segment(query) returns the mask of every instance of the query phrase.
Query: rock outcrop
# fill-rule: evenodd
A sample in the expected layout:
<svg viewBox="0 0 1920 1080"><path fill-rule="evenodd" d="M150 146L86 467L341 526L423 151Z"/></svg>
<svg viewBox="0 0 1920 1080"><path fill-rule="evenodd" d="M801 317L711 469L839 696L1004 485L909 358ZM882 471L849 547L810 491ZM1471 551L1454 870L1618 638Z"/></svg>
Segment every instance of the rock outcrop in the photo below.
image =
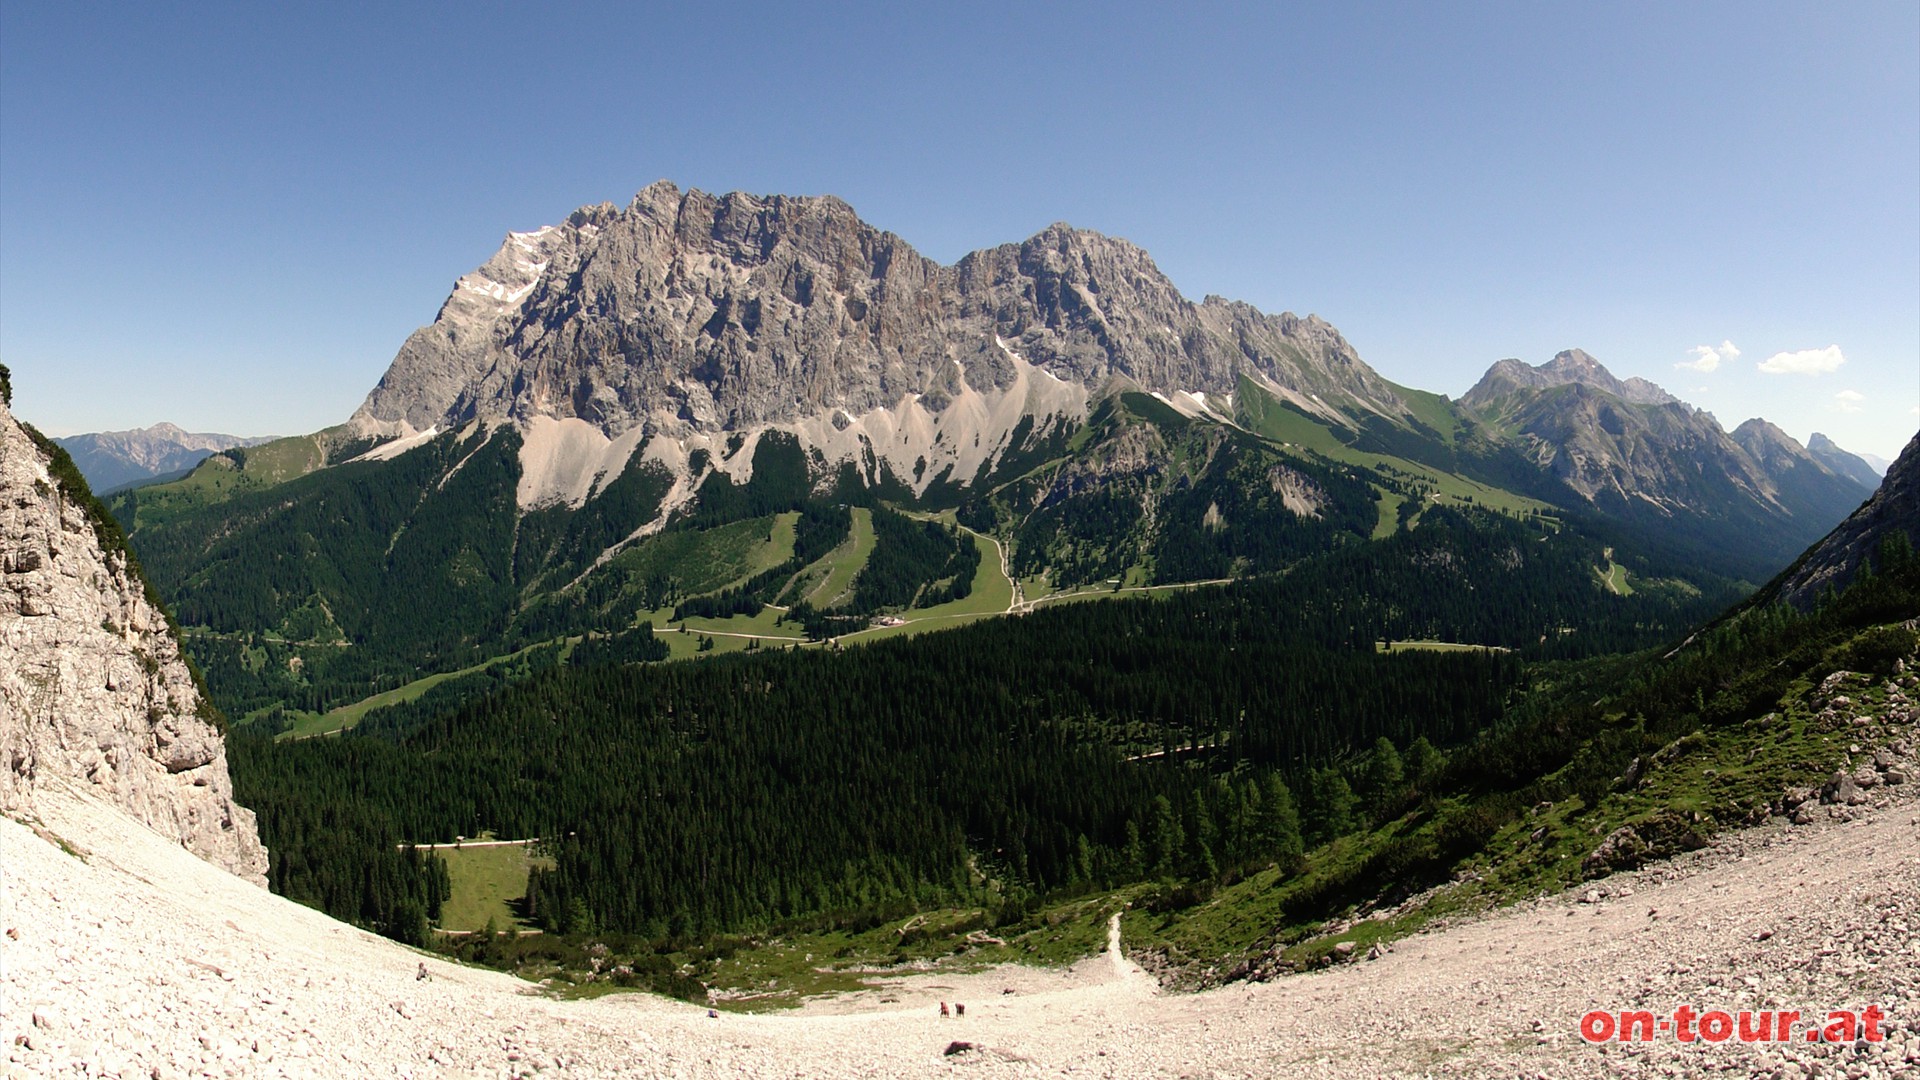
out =
<svg viewBox="0 0 1920 1080"><path fill-rule="evenodd" d="M97 518L85 490L72 491L5 405L0 405L0 808L31 814L37 788L60 784L91 791L214 864L263 886L268 865L252 812L234 804L223 737L182 653L176 635L117 541L118 529Z"/></svg>
<svg viewBox="0 0 1920 1080"><path fill-rule="evenodd" d="M1567 385L1580 385L1599 390L1633 404L1656 405L1675 404L1678 400L1658 385L1637 377L1620 381L1593 357L1580 349L1569 349L1558 354L1551 360L1539 366L1531 366L1518 359L1506 359L1496 362L1477 385L1462 398L1481 400L1511 388L1542 389Z"/></svg>
<svg viewBox="0 0 1920 1080"><path fill-rule="evenodd" d="M1840 447L1823 433L1815 432L1810 437L1806 447L1807 453L1836 473L1851 478L1865 490L1870 492L1877 489L1882 479L1883 471L1877 470L1864 458Z"/></svg>

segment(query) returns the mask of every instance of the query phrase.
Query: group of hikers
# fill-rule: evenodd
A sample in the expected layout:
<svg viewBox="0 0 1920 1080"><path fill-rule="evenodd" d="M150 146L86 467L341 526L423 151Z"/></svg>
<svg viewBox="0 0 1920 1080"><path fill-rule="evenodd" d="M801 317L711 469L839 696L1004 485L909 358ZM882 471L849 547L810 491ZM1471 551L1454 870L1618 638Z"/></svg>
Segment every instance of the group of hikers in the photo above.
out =
<svg viewBox="0 0 1920 1080"><path fill-rule="evenodd" d="M952 1010L950 1014L949 1005L943 1001L939 1004L939 1012L940 1016L945 1017L951 1016L962 1017L965 1015L965 1008L964 1004L956 1003L952 1006Z"/></svg>

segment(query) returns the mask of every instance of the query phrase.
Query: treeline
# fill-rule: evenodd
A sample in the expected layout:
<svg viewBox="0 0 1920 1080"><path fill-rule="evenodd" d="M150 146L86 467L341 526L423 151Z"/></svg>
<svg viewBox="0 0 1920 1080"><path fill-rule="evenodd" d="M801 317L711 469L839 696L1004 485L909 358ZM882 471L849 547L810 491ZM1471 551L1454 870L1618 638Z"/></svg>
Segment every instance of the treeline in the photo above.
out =
<svg viewBox="0 0 1920 1080"><path fill-rule="evenodd" d="M711 472L693 507L640 547L675 548L681 561L619 558L598 564L605 548L657 516L665 474L639 462L601 487L579 508L517 509L518 434L500 429L443 435L390 460L343 463L267 489L242 491L199 513L143 514L144 500L186 499L174 485L129 490L111 503L123 524L145 520L130 540L189 630L187 643L222 708L236 717L275 707L319 712L406 684L424 673L462 669L536 643L608 630L677 599L681 618L757 612L804 566L843 542L848 505L876 499L845 472L832 495L815 493L805 452L790 436L767 432L753 449L753 474L743 484ZM1051 481L1035 476L964 504L961 519L1011 531L1015 573L1053 565L1055 583L1102 579L1145 564L1158 581L1284 569L1290 578L1353 597L1342 610L1304 613L1348 622L1347 639L1445 637L1563 657L1639 647L1726 606L1732 591L1707 581L1703 594L1652 585L1622 599L1600 589L1591 570L1606 561L1591 531L1431 507L1414 530L1369 544L1375 492L1365 476L1348 467L1282 457L1252 438L1163 416L1151 429L1168 440L1182 476L1161 478L1155 469L1072 490L1039 507ZM847 603L830 612L797 608L791 617L816 638L846 634L876 610L943 603L969 594L980 558L978 545L962 534L873 505L877 544ZM798 510L794 558L740 586L689 599L686 593L724 585L686 573L694 536ZM1156 499L1155 529L1142 533L1142 499ZM1102 431L1121 422L1109 409Z"/></svg>
<svg viewBox="0 0 1920 1080"><path fill-rule="evenodd" d="M1815 685L1840 670L1892 674L1903 657L1911 664L1920 636L1906 624L1920 607L1920 562L1904 535L1894 534L1876 553L1873 570L1808 614L1777 604L1742 611L1696 633L1680 648L1543 665L1495 725L1449 755L1435 786L1447 800L1419 804L1431 817L1431 827L1387 842L1373 855L1295 895L1286 914L1293 921L1322 918L1330 911L1403 885L1435 880L1536 804L1578 798L1581 814L1597 814L1607 795L1633 786L1626 778L1633 761L1692 739L1705 746L1712 732L1754 722L1774 711L1795 684ZM1662 840L1680 850L1700 842L1696 831L1727 827L1765 812L1764 803L1701 806L1689 820L1667 818L1675 834Z"/></svg>
<svg viewBox="0 0 1920 1080"><path fill-rule="evenodd" d="M575 667L640 663L666 660L670 654L670 648L656 637L651 622L642 622L636 627L610 634L588 634L575 644L567 662Z"/></svg>
<svg viewBox="0 0 1920 1080"><path fill-rule="evenodd" d="M132 539L150 573L184 625L214 630L215 634L189 634L186 646L204 668L221 705L236 716L278 703L318 711L400 685L424 672L462 667L500 653L517 594L513 574L517 434L505 429L492 435L442 436L389 461L342 464L262 491L242 492L209 511L137 528ZM115 496L111 506L121 522L132 523L152 489L135 488ZM320 642L306 649L287 638Z"/></svg>
<svg viewBox="0 0 1920 1080"><path fill-rule="evenodd" d="M1055 585L1075 586L1118 577L1135 565L1151 565L1156 583L1205 580L1283 570L1301 560L1370 538L1378 514L1374 489L1367 476L1351 466L1285 455L1258 437L1208 423L1195 423L1149 395L1129 393L1102 403L1087 423L1094 443L1112 442L1115 463L1098 476L1080 476L1064 482L1051 470L1040 470L996 490L977 493L960 507L960 521L986 532L1002 521L1012 524L1011 569L1024 578L1046 569ZM1127 470L1116 463L1131 460L1138 462Z"/></svg>
<svg viewBox="0 0 1920 1080"><path fill-rule="evenodd" d="M440 711L410 710L403 725L372 714L355 735L276 748L277 754L325 756L373 743L349 764L314 771L303 799L385 815L395 833L419 841L482 832L563 838L560 863L537 900L543 917L568 926L577 914L604 928L718 927L965 892L958 851L1006 867L1003 877L1038 892L1117 880L1163 862L1131 855L1129 822L1147 844L1155 797L1165 796L1182 817L1182 837L1231 836L1235 812L1218 787L1272 774L1292 790L1308 838L1331 836L1385 808L1360 770L1384 737L1429 782L1431 748L1460 745L1494 723L1525 676L1524 658L1673 639L1687 626L1688 604L1654 590L1622 598L1602 591L1578 539L1480 511L1432 510L1420 529L1385 544L1341 552L1280 577L1185 591L1156 600L1078 603L834 654L778 652L662 667L562 669ZM1515 647L1515 652L1376 654L1375 640L1422 636ZM1626 624L1608 633L1558 634L1562 625ZM1213 863L1228 868L1240 852L1209 840ZM1179 866L1207 865L1193 849Z"/></svg>
<svg viewBox="0 0 1920 1080"><path fill-rule="evenodd" d="M1920 561L1906 535L1893 531L1874 554L1869 568L1847 589L1806 614L1780 603L1751 608L1696 633L1684 647L1651 661L1645 656L1604 657L1554 673L1553 692L1527 695L1454 766L1453 784L1481 791L1513 786L1512 776L1541 777L1573 764L1551 797L1602 792L1634 756L1653 751L1690 732L1740 723L1770 711L1796 680L1820 678L1837 669L1891 673L1894 659L1910 653L1918 637L1903 626L1886 626L1849 645L1862 630L1913 618L1920 609Z"/></svg>
<svg viewBox="0 0 1920 1080"><path fill-rule="evenodd" d="M1723 621L1669 656L1607 657L1529 670L1511 653L1377 653L1339 648L1337 626L1282 626L1271 618L1273 593L1241 584L1150 602L1091 603L838 653L772 653L687 665L563 668L402 726L375 720L339 738L275 745L241 736L232 755L237 786L260 813L276 888L378 929L404 934L430 893L395 845L480 833L547 837L557 865L531 882L530 912L552 931L686 936L964 901L1018 914L1040 897L1160 877L1175 884L1151 902L1184 903L1261 865L1293 866L1305 849L1420 808L1435 821L1292 899L1288 917L1309 918L1396 885L1413 888L1444 872L1536 801L1596 800L1635 757L1701 728L1742 722L1773 706L1790 683L1841 668L1888 672L1920 639L1903 625L1858 632L1920 611L1920 558L1896 539L1852 588L1808 616L1773 606Z"/></svg>

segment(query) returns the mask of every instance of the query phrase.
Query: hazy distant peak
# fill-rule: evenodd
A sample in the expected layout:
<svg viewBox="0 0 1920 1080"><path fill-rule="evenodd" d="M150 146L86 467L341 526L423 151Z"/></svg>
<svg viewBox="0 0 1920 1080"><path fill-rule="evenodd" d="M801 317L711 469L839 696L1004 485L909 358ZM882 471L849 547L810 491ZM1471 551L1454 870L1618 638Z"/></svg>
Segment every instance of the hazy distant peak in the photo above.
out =
<svg viewBox="0 0 1920 1080"><path fill-rule="evenodd" d="M1878 467L1864 456L1851 453L1838 446L1826 435L1816 432L1811 435L1806 447L1808 454L1834 472L1851 480L1870 491L1877 488L1886 471L1884 466Z"/></svg>
<svg viewBox="0 0 1920 1080"><path fill-rule="evenodd" d="M99 491L187 469L215 452L267 442L269 437L243 437L224 434L189 432L171 422L162 422L146 428L81 434L55 440L68 452L91 486Z"/></svg>

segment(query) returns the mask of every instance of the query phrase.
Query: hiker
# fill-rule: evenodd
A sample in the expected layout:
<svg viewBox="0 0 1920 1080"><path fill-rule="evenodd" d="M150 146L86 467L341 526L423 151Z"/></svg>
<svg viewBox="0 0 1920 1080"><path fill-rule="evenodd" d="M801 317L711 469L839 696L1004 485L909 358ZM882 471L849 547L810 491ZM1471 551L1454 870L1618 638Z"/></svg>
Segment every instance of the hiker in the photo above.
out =
<svg viewBox="0 0 1920 1080"><path fill-rule="evenodd" d="M422 961L419 965L416 980L421 981L428 980L430 977L426 964Z"/></svg>
<svg viewBox="0 0 1920 1080"><path fill-rule="evenodd" d="M944 1018L950 1016L949 1008L946 1002L942 1001L939 1006L939 1015Z"/></svg>
<svg viewBox="0 0 1920 1080"><path fill-rule="evenodd" d="M965 1013L965 1005L960 1003L955 1003L954 1009L956 1017L964 1017Z"/></svg>

